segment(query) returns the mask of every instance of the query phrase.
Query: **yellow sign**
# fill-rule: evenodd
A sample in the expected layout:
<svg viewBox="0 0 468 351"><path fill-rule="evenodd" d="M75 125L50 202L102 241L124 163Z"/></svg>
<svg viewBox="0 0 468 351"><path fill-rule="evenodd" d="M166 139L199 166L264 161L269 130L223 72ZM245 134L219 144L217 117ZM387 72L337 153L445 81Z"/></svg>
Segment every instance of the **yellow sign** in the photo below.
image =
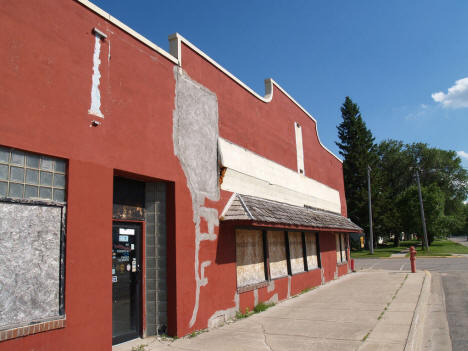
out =
<svg viewBox="0 0 468 351"><path fill-rule="evenodd" d="M362 235L360 238L361 248L364 248L364 238Z"/></svg>

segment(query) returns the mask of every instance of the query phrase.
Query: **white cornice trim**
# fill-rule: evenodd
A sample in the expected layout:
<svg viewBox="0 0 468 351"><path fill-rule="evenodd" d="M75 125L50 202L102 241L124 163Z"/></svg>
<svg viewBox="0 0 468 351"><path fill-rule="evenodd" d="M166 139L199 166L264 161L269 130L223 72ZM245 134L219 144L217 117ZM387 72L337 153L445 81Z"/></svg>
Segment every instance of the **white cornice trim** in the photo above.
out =
<svg viewBox="0 0 468 351"><path fill-rule="evenodd" d="M318 132L316 119L302 106L292 97L275 81L271 78L265 79L265 96L261 96L239 79L193 44L184 37L178 33L174 33L169 36L170 50L171 54L178 59L178 64L182 67L181 43L183 43L234 81L258 99L265 103L271 102L273 97L273 86L275 86L284 94L309 117L315 122L315 127L318 140L321 146L339 161L344 162L340 158L328 149L321 141Z"/></svg>
<svg viewBox="0 0 468 351"><path fill-rule="evenodd" d="M157 52L175 64L179 64L178 60L173 56L140 34L129 27L94 4L89 1L85 0L74 0L81 4L105 19L136 39L144 44L153 50Z"/></svg>

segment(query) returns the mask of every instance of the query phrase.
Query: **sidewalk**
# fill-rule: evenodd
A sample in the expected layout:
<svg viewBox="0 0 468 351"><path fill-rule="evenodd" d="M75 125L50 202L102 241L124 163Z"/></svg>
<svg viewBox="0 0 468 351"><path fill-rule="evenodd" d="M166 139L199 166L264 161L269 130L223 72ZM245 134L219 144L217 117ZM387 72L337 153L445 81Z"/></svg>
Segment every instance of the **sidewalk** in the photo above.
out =
<svg viewBox="0 0 468 351"><path fill-rule="evenodd" d="M422 350L423 328L430 294L431 276L428 272L419 272L414 274L398 271L366 271L351 274L312 291L280 303L266 311L190 338L182 338L171 342L158 340L154 337L130 341L113 347L113 351L130 351L140 345L147 345L143 350L201 350L205 351L216 350L236 351L247 350L383 350Z"/></svg>
<svg viewBox="0 0 468 351"><path fill-rule="evenodd" d="M459 236L457 237L449 237L448 239L452 241L460 244L466 246L468 246L468 241L466 236Z"/></svg>

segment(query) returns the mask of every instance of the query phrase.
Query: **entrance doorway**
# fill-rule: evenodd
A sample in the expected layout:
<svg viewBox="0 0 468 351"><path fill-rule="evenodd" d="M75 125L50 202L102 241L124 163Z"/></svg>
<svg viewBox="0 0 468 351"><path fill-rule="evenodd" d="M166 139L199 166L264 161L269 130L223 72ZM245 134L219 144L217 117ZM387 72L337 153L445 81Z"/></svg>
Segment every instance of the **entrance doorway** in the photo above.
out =
<svg viewBox="0 0 468 351"><path fill-rule="evenodd" d="M112 311L113 329L112 328L113 345L141 336L141 315L142 307L141 303L142 277L142 265L141 261L142 251L142 224L137 222L129 222L113 221L112 239Z"/></svg>

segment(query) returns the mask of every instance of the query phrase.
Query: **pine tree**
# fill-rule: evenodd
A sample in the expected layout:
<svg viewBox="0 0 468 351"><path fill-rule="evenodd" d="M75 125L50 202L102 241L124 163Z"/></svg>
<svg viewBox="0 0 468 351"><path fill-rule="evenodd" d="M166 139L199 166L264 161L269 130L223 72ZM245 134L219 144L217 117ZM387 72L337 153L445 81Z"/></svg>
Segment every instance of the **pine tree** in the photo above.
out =
<svg viewBox="0 0 468 351"><path fill-rule="evenodd" d="M369 222L368 209L367 170L368 165L372 166L376 159L374 148L374 138L362 118L358 105L353 102L348 96L345 100L341 108L341 112L343 120L337 128L340 141L335 144L340 148L339 154L344 158L343 167L345 190L347 202L348 216L354 222L359 225L368 233Z"/></svg>

